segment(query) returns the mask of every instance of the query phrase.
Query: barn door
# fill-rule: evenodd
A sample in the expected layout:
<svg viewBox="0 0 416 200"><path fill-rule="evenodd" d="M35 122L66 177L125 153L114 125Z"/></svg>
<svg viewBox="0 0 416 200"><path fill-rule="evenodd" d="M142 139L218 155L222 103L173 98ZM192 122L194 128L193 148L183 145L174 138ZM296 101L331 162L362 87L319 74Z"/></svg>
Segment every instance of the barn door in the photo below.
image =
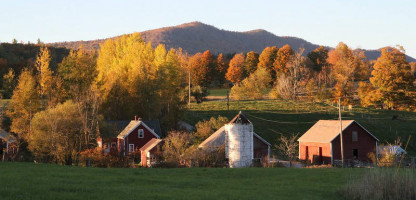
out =
<svg viewBox="0 0 416 200"><path fill-rule="evenodd" d="M320 164L323 163L322 151L322 147L319 147L319 152L318 161Z"/></svg>

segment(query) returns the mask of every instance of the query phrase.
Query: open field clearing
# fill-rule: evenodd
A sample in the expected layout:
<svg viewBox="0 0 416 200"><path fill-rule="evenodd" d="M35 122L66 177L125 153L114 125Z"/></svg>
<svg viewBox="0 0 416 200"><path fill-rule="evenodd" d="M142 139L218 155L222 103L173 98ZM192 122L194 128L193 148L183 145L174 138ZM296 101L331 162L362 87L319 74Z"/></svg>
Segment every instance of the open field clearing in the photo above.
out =
<svg viewBox="0 0 416 200"><path fill-rule="evenodd" d="M341 199L340 190L350 176L357 176L369 169L342 169L338 168L328 169L300 169L278 168L248 168L242 169L208 168L142 169L112 169L72 167L47 164L19 163L0 163L0 199L102 199L229 199Z"/></svg>

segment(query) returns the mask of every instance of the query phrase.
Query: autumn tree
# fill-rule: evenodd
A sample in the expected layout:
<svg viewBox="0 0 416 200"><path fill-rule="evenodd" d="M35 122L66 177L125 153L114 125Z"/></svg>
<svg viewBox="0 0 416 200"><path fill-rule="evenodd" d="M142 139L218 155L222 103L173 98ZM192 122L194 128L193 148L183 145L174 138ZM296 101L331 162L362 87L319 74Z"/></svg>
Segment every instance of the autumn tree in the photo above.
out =
<svg viewBox="0 0 416 200"><path fill-rule="evenodd" d="M340 42L336 48L328 53L328 63L331 64L331 75L335 83L334 90L334 97L338 99L338 98L342 98L342 102L346 103L351 102L352 99L350 98L353 94L355 90L354 84L355 80L360 80L364 79L360 76L362 70L366 70L367 66L364 60L365 58L364 54L358 51L352 51L348 46L341 42Z"/></svg>
<svg viewBox="0 0 416 200"><path fill-rule="evenodd" d="M9 99L10 97L11 99L12 94L16 84L14 69L10 68L7 73L3 75L3 82L2 86L3 90L3 98Z"/></svg>
<svg viewBox="0 0 416 200"><path fill-rule="evenodd" d="M379 100L385 107L389 109L396 108L400 105L412 104L414 100L412 97L415 90L413 83L414 81L413 75L412 75L409 63L406 61L405 54L398 49L389 47L387 48L383 48L380 56L373 67L374 69L371 74L370 82L371 82L375 89L374 92L378 94Z"/></svg>
<svg viewBox="0 0 416 200"><path fill-rule="evenodd" d="M10 118L12 122L10 128L11 132L16 133L20 139L26 139L28 134L31 132L30 125L30 121L36 112L40 110L41 106L39 97L36 88L36 81L33 75L29 70L25 69L21 73L18 79L18 83L13 93L7 112L7 114Z"/></svg>
<svg viewBox="0 0 416 200"><path fill-rule="evenodd" d="M305 60L303 56L304 49L300 49L300 50L294 53L290 58L290 59L286 65L286 72L280 74L276 81L274 90L272 90L272 96L281 98L285 99L289 99L296 100L300 92L300 88L302 88L302 83L306 73L308 72L305 66Z"/></svg>
<svg viewBox="0 0 416 200"><path fill-rule="evenodd" d="M283 73L287 73L288 71L288 70L287 66L291 59L294 54L294 53L290 45L284 45L284 46L280 48L277 52L277 55L275 60L273 64L273 68L275 72L276 76L278 76L282 74Z"/></svg>
<svg viewBox="0 0 416 200"><path fill-rule="evenodd" d="M230 96L234 99L242 100L255 99L263 99L265 95L269 92L269 90L268 86L272 79L269 73L266 69L262 68L259 68L253 73L242 81L241 84L235 85L231 88Z"/></svg>
<svg viewBox="0 0 416 200"><path fill-rule="evenodd" d="M215 72L216 70L215 76L216 78L219 82L221 84L225 83L225 74L227 73L228 65L227 59L226 59L222 53L218 55L216 61L216 65Z"/></svg>
<svg viewBox="0 0 416 200"><path fill-rule="evenodd" d="M246 54L245 62L246 70L247 77L248 76L252 73L256 71L258 63L259 63L259 54L253 51L251 51Z"/></svg>
<svg viewBox="0 0 416 200"><path fill-rule="evenodd" d="M77 111L77 107L75 103L71 101L68 101L63 104L59 104L55 107L46 109L46 110L36 113L32 120L33 133L28 138L29 149L34 155L38 159L44 162L52 162L70 165L79 157L79 153L83 150L81 147L82 142L81 119Z"/></svg>
<svg viewBox="0 0 416 200"><path fill-rule="evenodd" d="M202 54L198 53L191 57L189 62L192 70L192 82L196 85L198 85L206 87L211 83L215 63L212 55L210 51L208 50Z"/></svg>
<svg viewBox="0 0 416 200"><path fill-rule="evenodd" d="M230 60L229 67L226 74L226 79L230 81L235 84L237 84L241 82L244 78L244 63L245 59L243 54L235 54L233 58Z"/></svg>
<svg viewBox="0 0 416 200"><path fill-rule="evenodd" d="M293 161L298 153L298 144L297 140L298 138L298 134L292 134L288 136L281 135L281 136L278 140L278 144L275 145L275 148L279 151L280 151L282 155L284 155L288 160L289 158L289 167L291 167Z"/></svg>
<svg viewBox="0 0 416 200"><path fill-rule="evenodd" d="M150 43L145 43L141 38L139 34L133 34L113 39L109 39L101 46L97 60L97 70L98 74L96 80L103 102L103 108L105 116L110 119L130 119L135 115L150 119L162 119L162 123L167 130L174 127L183 109L182 95L183 88L185 87L182 68L180 59L175 50L163 51L164 46L158 46L157 51L153 49Z"/></svg>
<svg viewBox="0 0 416 200"><path fill-rule="evenodd" d="M321 71L323 68L324 67L328 65L327 61L328 57L328 51L325 47L321 46L310 52L307 55L307 57L311 60L312 64L311 69L317 72Z"/></svg>
<svg viewBox="0 0 416 200"><path fill-rule="evenodd" d="M271 46L273 47L266 47L262 52L259 57L259 62L257 67L260 68L264 68L268 70L268 71L272 71L273 69L273 65L277 56L278 48L275 46Z"/></svg>
<svg viewBox="0 0 416 200"><path fill-rule="evenodd" d="M229 119L226 117L221 116L213 117L212 117L208 120L199 121L195 126L196 130L195 137L195 142L198 143L199 143L203 141L209 137L209 136L229 122Z"/></svg>
<svg viewBox="0 0 416 200"><path fill-rule="evenodd" d="M35 65L37 72L39 88L39 92L41 99L47 99L49 102L52 98L53 89L54 81L53 72L51 71L50 66L51 58L49 49L45 46L44 46L40 48L40 51L36 59Z"/></svg>
<svg viewBox="0 0 416 200"><path fill-rule="evenodd" d="M181 166L185 164L184 161L185 163L186 154L188 153L188 149L193 145L193 137L191 133L175 131L170 131L167 136L164 140L165 142L163 148L163 156L166 161L167 162L173 165L177 166Z"/></svg>
<svg viewBox="0 0 416 200"><path fill-rule="evenodd" d="M63 59L58 68L58 74L63 82L63 87L65 91L65 95L71 99L77 95L81 95L90 88L97 75L96 64L96 59L94 53L88 52L82 48L71 51L68 56Z"/></svg>

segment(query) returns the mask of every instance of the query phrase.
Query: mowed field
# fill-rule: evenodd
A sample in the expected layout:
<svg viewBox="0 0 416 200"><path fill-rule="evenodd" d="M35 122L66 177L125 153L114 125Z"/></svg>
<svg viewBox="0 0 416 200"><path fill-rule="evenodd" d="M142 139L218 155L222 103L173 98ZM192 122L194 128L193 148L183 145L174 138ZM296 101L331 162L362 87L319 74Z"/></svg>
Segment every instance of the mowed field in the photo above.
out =
<svg viewBox="0 0 416 200"><path fill-rule="evenodd" d="M299 136L305 132L316 122L321 119L338 119L338 110L335 104L331 105L328 103L298 102L278 100L259 100L255 101L230 101L230 107L227 111L227 101L207 101L200 104L192 104L190 110L186 112L184 120L191 124L194 124L201 120L208 119L219 115L228 117L230 119L236 115L239 111L243 111L251 122L254 124L254 131L271 143L275 144L278 137L282 134L300 133ZM342 113L342 119L354 119L379 138L381 143L392 142L400 136L404 147L409 135L416 133L416 113L414 112L384 110L355 107L349 110L346 106ZM411 155L415 155L416 151L416 137L410 139L408 150Z"/></svg>
<svg viewBox="0 0 416 200"><path fill-rule="evenodd" d="M234 169L220 168L184 168L166 169L146 168L114 169L71 167L48 164L16 163L0 163L0 199L85 199L121 199L125 200L132 199L343 199L340 192L346 181L351 177L356 177L370 169L343 169L339 168L321 169L259 168Z"/></svg>

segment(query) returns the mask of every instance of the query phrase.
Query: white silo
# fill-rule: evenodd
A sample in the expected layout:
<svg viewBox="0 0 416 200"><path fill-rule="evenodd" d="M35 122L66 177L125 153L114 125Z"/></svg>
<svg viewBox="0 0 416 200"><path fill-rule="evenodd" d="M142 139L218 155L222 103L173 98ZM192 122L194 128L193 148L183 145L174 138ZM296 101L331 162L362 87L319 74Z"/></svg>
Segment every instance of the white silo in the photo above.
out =
<svg viewBox="0 0 416 200"><path fill-rule="evenodd" d="M252 165L253 155L253 126L251 122L243 115L241 110L238 115L232 119L229 123L225 125L226 137L226 144L225 148L226 156L229 161L229 168L249 167Z"/></svg>

